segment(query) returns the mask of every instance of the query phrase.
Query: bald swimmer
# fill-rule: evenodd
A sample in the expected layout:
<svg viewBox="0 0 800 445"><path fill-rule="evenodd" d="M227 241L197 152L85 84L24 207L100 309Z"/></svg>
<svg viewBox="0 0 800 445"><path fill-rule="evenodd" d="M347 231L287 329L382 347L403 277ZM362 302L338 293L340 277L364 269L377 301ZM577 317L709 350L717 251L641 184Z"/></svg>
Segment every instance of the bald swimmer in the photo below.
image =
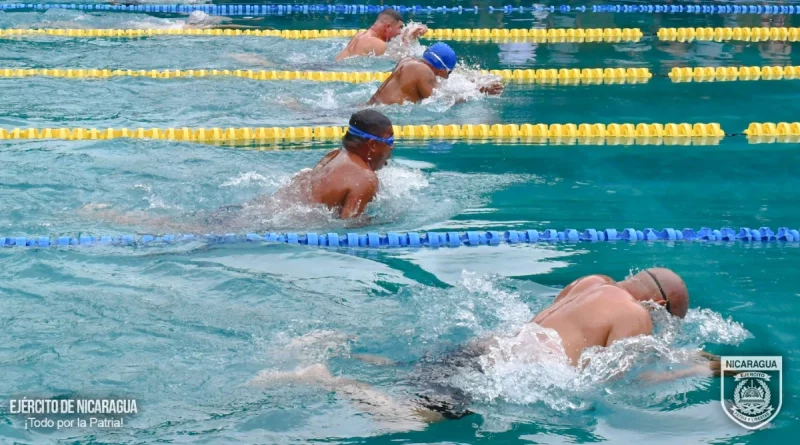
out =
<svg viewBox="0 0 800 445"><path fill-rule="evenodd" d="M390 75L378 89L367 104L401 104L407 102L416 103L431 96L435 88L439 85L440 79L447 79L455 68L457 61L455 52L446 43L438 42L429 47L424 53L422 59L412 58L406 58L401 60ZM479 88L482 93L493 95L500 94L503 90L503 82L496 82Z"/></svg>
<svg viewBox="0 0 800 445"><path fill-rule="evenodd" d="M680 318L685 317L689 304L688 291L682 279L669 269L651 268L620 282L615 282L607 276L591 275L574 281L559 293L552 305L528 322L555 331L560 338L567 358L573 366L581 367L586 363L579 363L580 355L589 347L607 347L623 339L652 334L653 326L649 308L642 305L643 302L652 302L662 307L671 315ZM443 385L441 376L456 375L461 368L485 373L485 366L493 366L494 361L488 354L499 345L497 336L469 342L431 365L418 375L425 376L417 382L421 387L417 397L411 400L395 400L361 382L334 376L321 364L287 373L264 372L250 383L261 386L290 382L320 385L345 397L355 403L359 408L398 429L421 429L424 424L449 419L456 419L469 415L469 397L458 388ZM544 332L522 329L513 339L515 345L510 353L521 359L537 362L547 360L544 350L558 351ZM702 352L688 369L666 373L643 373L639 378L649 382L659 382L699 375L719 375L720 366L719 357Z"/></svg>
<svg viewBox="0 0 800 445"><path fill-rule="evenodd" d="M350 57L371 55L380 56L385 54L388 42L402 33L404 24L401 16L396 10L389 8L385 8L378 16L376 20L368 30L357 33L343 50L336 56L335 60L339 61ZM421 26L414 29L407 37L409 39L416 39L425 34L428 30L426 26Z"/></svg>

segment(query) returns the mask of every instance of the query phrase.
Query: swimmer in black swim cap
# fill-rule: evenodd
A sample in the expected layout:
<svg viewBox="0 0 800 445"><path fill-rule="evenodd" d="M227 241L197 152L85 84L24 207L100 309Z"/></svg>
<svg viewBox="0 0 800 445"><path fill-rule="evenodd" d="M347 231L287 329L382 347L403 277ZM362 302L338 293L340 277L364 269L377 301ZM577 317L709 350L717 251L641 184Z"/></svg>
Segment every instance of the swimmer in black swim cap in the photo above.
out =
<svg viewBox="0 0 800 445"><path fill-rule="evenodd" d="M407 102L416 103L432 95L435 88L439 85L440 79L447 79L456 67L457 61L456 55L452 48L443 42L438 42L428 48L423 55L422 59L410 58L403 59L397 64L392 73L383 83L368 102L370 104L399 104ZM479 88L482 93L493 95L497 95L503 92L503 82L494 82Z"/></svg>

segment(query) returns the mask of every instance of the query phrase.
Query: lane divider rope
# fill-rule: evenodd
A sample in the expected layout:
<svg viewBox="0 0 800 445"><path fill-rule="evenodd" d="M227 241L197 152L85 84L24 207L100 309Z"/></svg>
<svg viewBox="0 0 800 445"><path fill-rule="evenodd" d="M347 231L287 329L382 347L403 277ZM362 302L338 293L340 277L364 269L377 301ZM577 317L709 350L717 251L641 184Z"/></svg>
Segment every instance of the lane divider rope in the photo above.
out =
<svg viewBox="0 0 800 445"><path fill-rule="evenodd" d="M351 83L382 82L390 76L391 72L347 72L313 71L235 70L201 69L179 70L132 70L110 69L46 69L0 68L0 77L14 78L31 77L51 77L75 79L125 77L142 77L159 79L217 77L231 77L258 80L302 80L324 82L347 82ZM587 69L533 69L511 70L481 70L483 74L495 75L507 81L514 81L536 83L585 84L598 84L645 83L653 76L647 68L591 68Z"/></svg>
<svg viewBox="0 0 800 445"><path fill-rule="evenodd" d="M392 5L387 6L402 13L424 14L445 13L476 13L480 11L497 12L506 14L532 12L568 13L572 12L617 13L673 13L719 14L800 14L800 8L795 6L749 5L627 5L603 5L578 6L570 5L534 5L530 7L509 5L481 8L477 6L469 7L445 7ZM331 5L327 4L293 5L180 5L173 4L129 5L89 4L32 4L12 3L0 5L0 10L29 9L41 10L54 8L105 11L153 12L158 13L188 13L198 10L211 14L235 16L240 15L275 15L338 13L347 14L378 14L385 6L369 5Z"/></svg>
<svg viewBox="0 0 800 445"><path fill-rule="evenodd" d="M751 42L772 41L786 41L793 42L800 41L800 28L796 27L718 27L714 28L708 27L702 27L698 28L660 28L656 34L659 39L663 41L670 41L689 42L697 40L700 41L747 41Z"/></svg>
<svg viewBox="0 0 800 445"><path fill-rule="evenodd" d="M754 66L744 66L742 67L678 67L672 68L666 76L676 83L688 82L716 82L739 81L774 80L791 80L800 79L800 66L766 66L762 67Z"/></svg>
<svg viewBox="0 0 800 445"><path fill-rule="evenodd" d="M726 135L717 123L701 123L635 124L629 123L615 124L506 124L422 125L394 126L394 137L398 139L503 139L540 139L544 142L550 139L582 139L601 141L616 138L638 138L636 142L644 144L658 144L657 138L705 139L718 140ZM86 128L17 128L10 130L0 129L0 140L43 139L86 140L98 140L124 138L198 142L239 142L320 141L339 140L347 132L347 127L308 127L206 128L165 128L108 129ZM800 127L790 126L793 131ZM762 125L760 129L772 128Z"/></svg>
<svg viewBox="0 0 800 445"><path fill-rule="evenodd" d="M46 237L30 237L26 236L0 237L0 247L42 247L160 245L198 241L211 244L256 243L277 243L323 247L372 248L433 248L509 244L603 242L625 241L632 242L642 241L651 242L659 241L774 242L800 242L800 231L783 226L774 233L768 226L757 229L740 228L738 232L730 228L713 229L709 228L676 230L671 228L660 230L649 228L642 230L627 228L621 231L614 229L597 230L587 229L581 232L574 229L559 231L554 229L538 230L479 231L459 232L430 232L348 233L344 234L332 233L319 234L311 232L303 234L295 233L199 234L155 235L130 235L94 236L90 235Z"/></svg>
<svg viewBox="0 0 800 445"><path fill-rule="evenodd" d="M648 68L616 68L481 70L481 73L497 76L506 81L567 85L598 84L646 83L653 77L666 77L676 83L695 82L749 81L764 80L793 80L800 79L800 66L744 66L740 67L674 67L666 74L652 74ZM323 82L347 82L351 83L382 82L392 73L385 72L284 71L268 70L231 70L217 69L157 70L153 69L145 70L85 68L63 68L41 69L17 68L0 68L0 78L48 77L78 79L125 77L142 77L154 79L221 77L245 78L255 80L301 80Z"/></svg>
<svg viewBox="0 0 800 445"><path fill-rule="evenodd" d="M251 36L256 37L277 37L287 39L300 39L349 38L364 30L348 29L316 30L254 30L224 29L51 29L11 29L0 29L0 38L36 36L84 37L138 38L156 36L192 36L225 37ZM569 29L561 28L539 29L496 29L430 29L422 38L428 40L483 40L490 41L506 39L521 40L545 43L550 42L638 42L644 34L639 28Z"/></svg>
<svg viewBox="0 0 800 445"><path fill-rule="evenodd" d="M361 30L351 29L315 30L253 30L223 29L29 29L0 29L0 38L37 36L137 38L157 36L192 36L225 37L250 36L263 37L277 37L287 39L300 39L349 38ZM432 29L421 38L428 40L449 40L482 41L515 40L545 43L638 42L645 36L639 28L576 29L572 28L528 29L496 29ZM793 42L800 41L800 27L708 27L704 28L661 28L654 35L663 41L691 42L696 40L703 41L747 41L751 42L772 41L784 41Z"/></svg>

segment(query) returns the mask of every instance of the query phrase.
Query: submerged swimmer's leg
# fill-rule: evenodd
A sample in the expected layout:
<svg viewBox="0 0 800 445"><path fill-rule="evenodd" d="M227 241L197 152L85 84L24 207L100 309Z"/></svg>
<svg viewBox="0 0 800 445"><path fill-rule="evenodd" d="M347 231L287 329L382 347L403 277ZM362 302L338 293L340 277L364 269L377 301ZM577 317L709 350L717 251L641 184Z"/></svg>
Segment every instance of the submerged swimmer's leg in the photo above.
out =
<svg viewBox="0 0 800 445"><path fill-rule="evenodd" d="M169 232L188 233L194 233L211 232L231 229L234 225L235 220L243 206L225 206L199 217L194 217L189 221L176 221L174 217L160 216L155 216L144 211L119 212L110 208L108 204L87 204L78 211L81 216L98 220L113 224L145 227L149 230L165 233Z"/></svg>
<svg viewBox="0 0 800 445"><path fill-rule="evenodd" d="M441 421L445 419L441 414L417 404L393 399L384 393L376 390L365 383L340 377L334 377L323 364L319 364L304 368L289 372L262 372L248 384L263 387L289 383L298 384L314 384L341 395L351 402L360 410L373 416L377 420L393 431L407 431L424 429L427 424Z"/></svg>
<svg viewBox="0 0 800 445"><path fill-rule="evenodd" d="M351 357L366 363L383 366L393 366L397 364L396 362L388 358L373 354L352 354Z"/></svg>
<svg viewBox="0 0 800 445"><path fill-rule="evenodd" d="M104 204L88 204L80 209L78 213L82 216L114 224L134 226L145 226L160 230L173 231L192 232L191 228L197 227L177 222L168 217L161 217L152 215L142 211L135 211L123 213L110 209L110 205Z"/></svg>
<svg viewBox="0 0 800 445"><path fill-rule="evenodd" d="M256 54L238 53L233 53L226 55L230 58L238 62L251 65L263 66L267 67L274 66L276 65L265 58L261 56Z"/></svg>

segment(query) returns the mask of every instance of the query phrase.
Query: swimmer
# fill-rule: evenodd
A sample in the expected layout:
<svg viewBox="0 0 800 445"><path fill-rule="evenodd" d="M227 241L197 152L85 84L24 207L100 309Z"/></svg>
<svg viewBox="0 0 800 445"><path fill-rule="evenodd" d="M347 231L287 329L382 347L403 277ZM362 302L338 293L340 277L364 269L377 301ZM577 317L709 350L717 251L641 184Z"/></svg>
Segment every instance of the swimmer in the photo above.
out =
<svg viewBox="0 0 800 445"><path fill-rule="evenodd" d="M385 54L388 42L399 35L403 33L403 22L402 17L396 10L389 8L385 8L378 16L376 20L368 30L357 33L343 50L336 56L335 60L338 61L351 57L371 55L380 56ZM413 40L417 39L428 31L427 26L421 25L410 30L410 32L403 35L404 43L408 43Z"/></svg>
<svg viewBox="0 0 800 445"><path fill-rule="evenodd" d="M653 334L653 324L649 311L642 303L651 301L679 319L685 317L689 304L688 291L682 279L669 269L652 268L643 271L621 282L615 282L607 276L593 275L576 280L560 292L551 306L539 313L525 325L534 329L522 329L514 338L516 344L510 353L532 362L544 362L560 354L562 359L577 367L582 367L578 357L589 347L607 347L622 339ZM421 382L428 387L411 400L394 400L360 382L333 376L322 363L292 372L262 372L250 384L264 386L287 382L320 385L349 399L359 408L398 428L419 429L425 424L448 419L457 419L472 413L468 410L469 397L459 389L442 385L446 378L455 374L459 368L485 372L478 358L485 357L485 366L493 366L493 356L487 355L499 344L496 336L470 341L436 362L423 367L420 376L428 375ZM696 361L688 369L665 373L645 373L639 378L653 383L700 375L719 376L720 368L719 357L701 351ZM399 421L395 425L392 421L392 415Z"/></svg>
<svg viewBox="0 0 800 445"><path fill-rule="evenodd" d="M343 148L327 153L314 168L297 174L287 188L280 193L297 193L307 204L321 204L336 212L341 219L352 219L360 216L368 203L375 198L379 185L376 171L384 167L392 155L394 140L392 123L386 116L374 110L367 109L354 113L349 122L349 128L343 139Z"/></svg>
<svg viewBox="0 0 800 445"><path fill-rule="evenodd" d="M407 102L416 103L431 96L435 88L439 85L440 79L447 79L455 68L457 60L455 52L446 44L442 42L438 42L428 48L424 53L422 59L410 58L402 59L396 66L391 74L378 89L367 104L399 104ZM486 94L497 95L503 91L503 82L494 82L479 88L481 92Z"/></svg>
<svg viewBox="0 0 800 445"><path fill-rule="evenodd" d="M228 205L187 222L174 221L166 217L155 217L142 212L121 214L113 211L105 204L90 204L83 207L80 212L105 221L125 225L144 225L161 230L186 233L196 233L212 230L226 230L257 229L251 224L261 216L285 208L287 203L298 203L324 206L340 219L349 220L351 226L364 224L370 220L362 215L365 208L375 197L380 187L376 172L386 165L392 154L394 141L392 123L387 117L376 111L367 109L354 113L350 118L348 131L343 138L343 147L326 154L315 167L298 172L288 185L269 196L259 197L241 205Z"/></svg>

